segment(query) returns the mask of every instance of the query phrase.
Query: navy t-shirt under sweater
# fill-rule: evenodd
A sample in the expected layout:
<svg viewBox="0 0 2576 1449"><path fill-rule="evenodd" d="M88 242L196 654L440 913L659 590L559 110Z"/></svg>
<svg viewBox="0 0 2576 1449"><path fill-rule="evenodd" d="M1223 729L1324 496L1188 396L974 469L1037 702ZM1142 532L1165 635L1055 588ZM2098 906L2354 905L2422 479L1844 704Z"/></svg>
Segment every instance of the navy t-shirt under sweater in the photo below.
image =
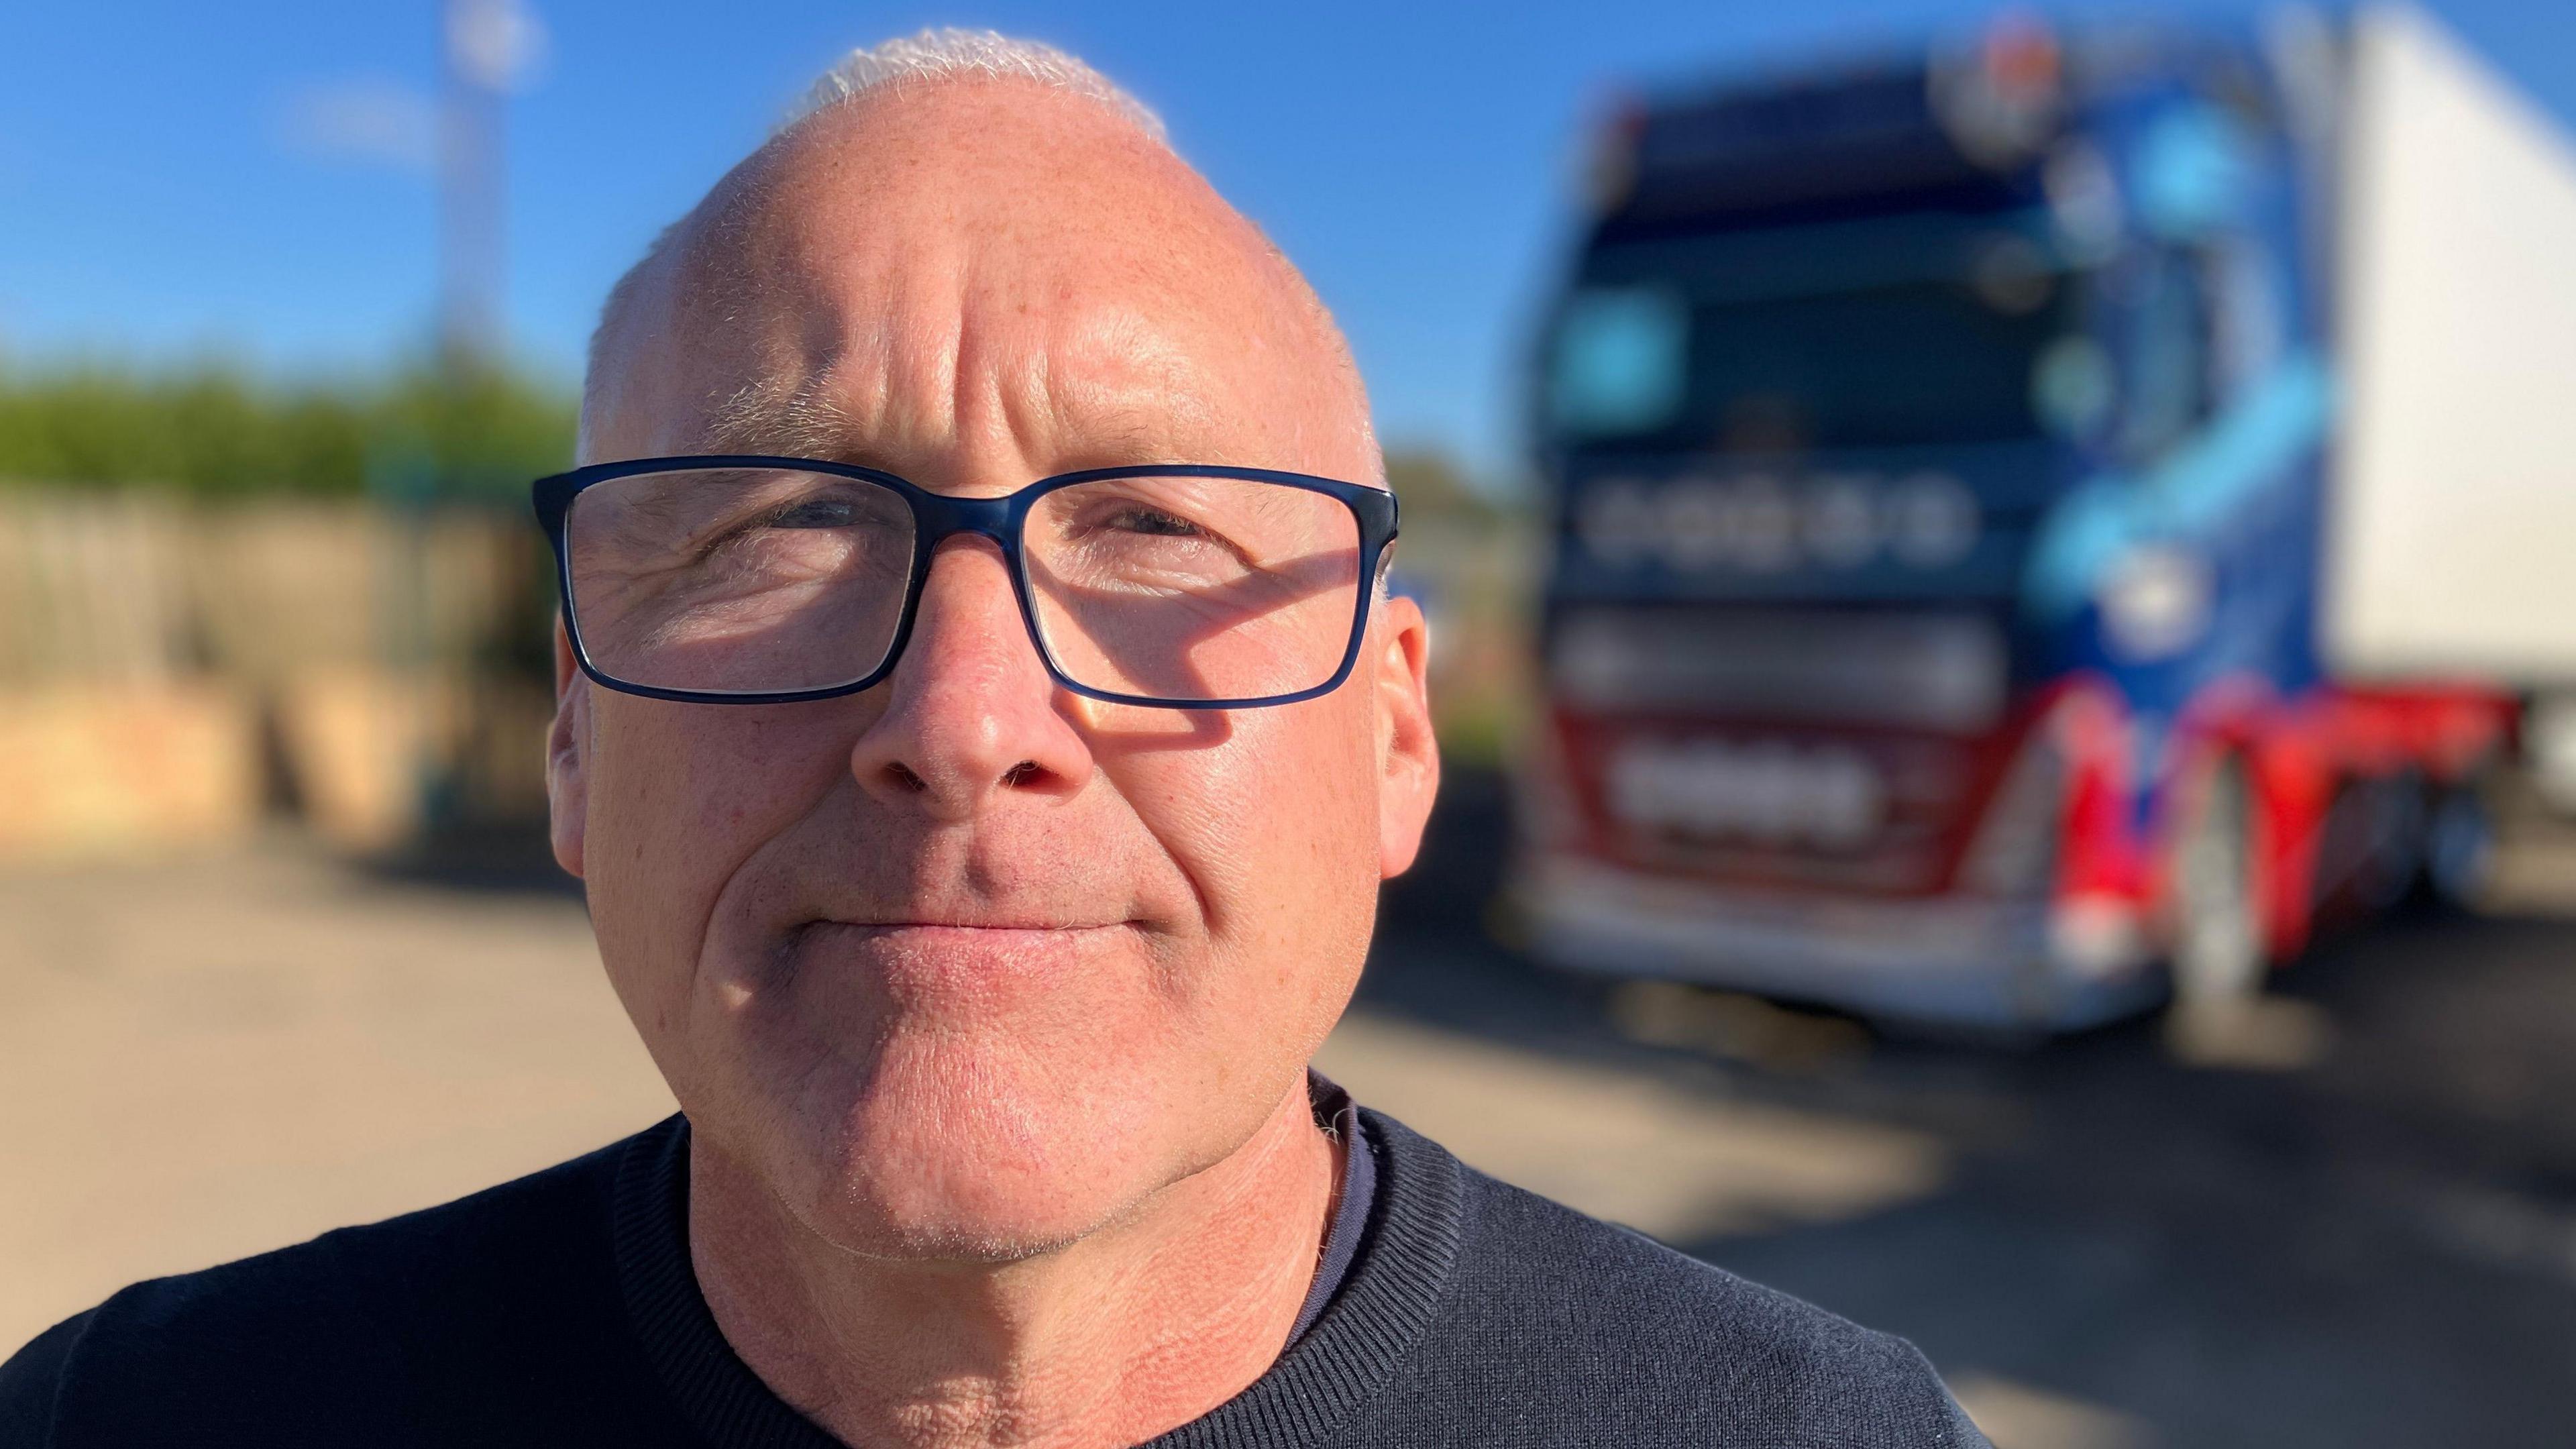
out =
<svg viewBox="0 0 2576 1449"><path fill-rule="evenodd" d="M16 1449L149 1445L338 1446L807 1446L837 1443L768 1390L723 1340L696 1286L686 1246L686 1121L677 1117L595 1153L456 1202L213 1269L136 1285L42 1335L0 1367L0 1443ZM1262 1377L1231 1400L1151 1441L1154 1446L1766 1446L1984 1446L1915 1349L1478 1173L1388 1117L1363 1110L1359 1137L1375 1175L1351 1261L1316 1317Z"/></svg>

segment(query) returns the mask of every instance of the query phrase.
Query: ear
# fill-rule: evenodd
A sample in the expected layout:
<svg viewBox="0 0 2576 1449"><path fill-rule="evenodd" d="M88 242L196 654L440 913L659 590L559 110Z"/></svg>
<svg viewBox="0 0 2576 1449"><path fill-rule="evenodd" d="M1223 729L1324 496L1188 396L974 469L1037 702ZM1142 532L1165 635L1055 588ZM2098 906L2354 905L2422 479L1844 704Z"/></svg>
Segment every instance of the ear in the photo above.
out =
<svg viewBox="0 0 2576 1449"><path fill-rule="evenodd" d="M554 669L557 709L547 738L545 775L549 802L551 846L560 867L577 878L583 876L587 802L586 775L590 696L589 681L579 671L566 630L559 614L554 633Z"/></svg>
<svg viewBox="0 0 2576 1449"><path fill-rule="evenodd" d="M1365 660L1375 687L1378 749L1381 876L1390 878L1406 871L1415 860L1438 787L1440 764L1428 698L1427 669L1430 644L1427 621L1416 601L1396 594L1381 604L1371 640L1371 656Z"/></svg>

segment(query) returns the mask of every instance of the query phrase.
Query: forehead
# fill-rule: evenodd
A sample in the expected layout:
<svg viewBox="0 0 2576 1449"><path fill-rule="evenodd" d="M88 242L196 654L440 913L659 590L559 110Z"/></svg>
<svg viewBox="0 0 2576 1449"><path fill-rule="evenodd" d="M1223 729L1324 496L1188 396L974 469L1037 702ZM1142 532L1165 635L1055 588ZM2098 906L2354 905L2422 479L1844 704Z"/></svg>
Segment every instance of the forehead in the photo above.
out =
<svg viewBox="0 0 2576 1449"><path fill-rule="evenodd" d="M904 471L1020 466L1047 471L1121 461L1187 460L1347 473L1353 463L1339 437L1362 432L1338 339L1278 254L1181 162L1089 101L1018 83L959 83L851 104L808 123L745 163L686 224L661 284L664 319L624 365L665 380L643 436L622 441L627 451L768 451L851 457Z"/></svg>

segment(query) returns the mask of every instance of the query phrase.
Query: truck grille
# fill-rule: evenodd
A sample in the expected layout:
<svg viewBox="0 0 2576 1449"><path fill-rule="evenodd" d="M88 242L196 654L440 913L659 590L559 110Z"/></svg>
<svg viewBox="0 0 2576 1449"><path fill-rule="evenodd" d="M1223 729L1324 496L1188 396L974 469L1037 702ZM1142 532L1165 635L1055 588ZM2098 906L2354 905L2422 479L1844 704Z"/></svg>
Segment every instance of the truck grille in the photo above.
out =
<svg viewBox="0 0 2576 1449"><path fill-rule="evenodd" d="M1595 715L1560 709L1556 738L1582 849L1601 859L1659 873L1694 874L1732 881L1885 893L1923 893L1939 888L1985 786L1986 754L1975 740L1905 730L1769 726L1672 714Z"/></svg>

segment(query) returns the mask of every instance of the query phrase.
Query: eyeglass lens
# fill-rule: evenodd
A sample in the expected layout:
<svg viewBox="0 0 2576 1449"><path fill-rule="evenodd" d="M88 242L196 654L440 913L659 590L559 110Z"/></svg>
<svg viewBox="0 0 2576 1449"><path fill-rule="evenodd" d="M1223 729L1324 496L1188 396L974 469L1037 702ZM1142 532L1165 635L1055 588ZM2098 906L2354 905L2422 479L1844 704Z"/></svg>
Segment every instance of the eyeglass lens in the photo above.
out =
<svg viewBox="0 0 2576 1449"><path fill-rule="evenodd" d="M603 481L577 494L565 526L574 621L593 666L615 679L647 687L725 693L778 693L839 687L882 667L898 633L915 550L915 520L902 494L862 479L782 469L707 468L656 472ZM1023 528L1021 560L1042 646L1062 677L1096 691L1180 702L1276 697L1328 681L1350 644L1361 583L1359 524L1349 507L1325 493L1253 480L1186 475L1102 479L1055 489L1037 498Z"/></svg>

